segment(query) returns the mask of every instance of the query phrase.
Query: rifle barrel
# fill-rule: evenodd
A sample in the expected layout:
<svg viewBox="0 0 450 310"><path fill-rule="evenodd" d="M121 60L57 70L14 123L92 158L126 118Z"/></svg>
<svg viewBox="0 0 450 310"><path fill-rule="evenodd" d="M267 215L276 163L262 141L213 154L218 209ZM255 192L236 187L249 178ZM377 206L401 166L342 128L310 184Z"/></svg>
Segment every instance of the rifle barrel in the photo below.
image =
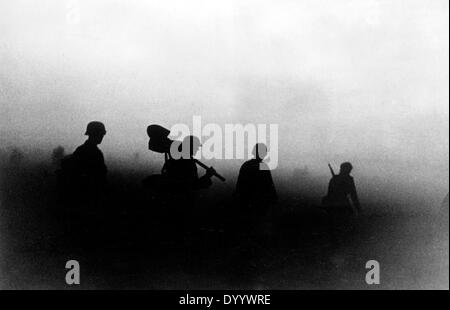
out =
<svg viewBox="0 0 450 310"><path fill-rule="evenodd" d="M337 176L336 175L330 163L329 162L328 166L330 170L333 177Z"/></svg>
<svg viewBox="0 0 450 310"><path fill-rule="evenodd" d="M196 163L200 166L205 169L209 169L209 167L198 160L196 159L194 159ZM225 182L226 180L225 178L216 172L215 174L214 172L214 176L215 176L222 181Z"/></svg>

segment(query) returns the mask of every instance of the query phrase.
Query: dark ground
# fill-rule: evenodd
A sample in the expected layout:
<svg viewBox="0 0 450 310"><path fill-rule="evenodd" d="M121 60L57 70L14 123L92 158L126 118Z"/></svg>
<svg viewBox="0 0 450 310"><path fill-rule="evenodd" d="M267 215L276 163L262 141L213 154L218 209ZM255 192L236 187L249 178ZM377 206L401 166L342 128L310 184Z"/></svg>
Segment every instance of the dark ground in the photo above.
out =
<svg viewBox="0 0 450 310"><path fill-rule="evenodd" d="M193 232L182 237L172 232L172 220L162 221L157 206L145 202L140 182L146 173L123 170L110 174L108 206L108 210L90 218L94 222L93 227L84 237L66 231L60 212L62 207L56 200L54 169L49 165L30 164L26 165L3 167L1 171L0 240L0 289L73 289L65 284L65 262L72 259L79 260L81 268L81 289L449 289L448 217L433 212L397 213L380 213L368 212L353 221L353 229L342 236L338 245L334 244L327 228L327 216L306 201L297 199L287 191L279 190L279 195L283 197L277 206L272 223L272 234L268 237L249 237L236 232L235 223L239 218L228 193L222 192L199 200ZM368 260L377 260L381 266L381 286L368 286L365 282L365 265Z"/></svg>

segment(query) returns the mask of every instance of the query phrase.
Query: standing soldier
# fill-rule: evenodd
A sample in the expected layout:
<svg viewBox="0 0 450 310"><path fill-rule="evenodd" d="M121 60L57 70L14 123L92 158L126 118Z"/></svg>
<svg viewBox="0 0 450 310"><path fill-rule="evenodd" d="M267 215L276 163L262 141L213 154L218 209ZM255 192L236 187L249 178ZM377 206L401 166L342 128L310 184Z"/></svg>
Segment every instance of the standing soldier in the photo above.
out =
<svg viewBox="0 0 450 310"><path fill-rule="evenodd" d="M259 214L267 213L270 204L276 202L277 196L271 173L267 165L263 161L267 154L267 148L264 143L259 143L254 146L253 152L254 158L247 161L243 164L240 170L236 186L236 190L235 194L241 206L252 213Z"/></svg>
<svg viewBox="0 0 450 310"><path fill-rule="evenodd" d="M94 121L89 123L85 134L88 138L85 143L78 147L73 154L68 156L62 160L62 176L65 189L64 189L66 196L68 193L71 197L65 197L72 201L86 205L96 204L100 195L103 190L106 183L107 168L104 161L104 157L102 152L98 147L102 142L106 132L104 124L100 122Z"/></svg>
<svg viewBox="0 0 450 310"><path fill-rule="evenodd" d="M97 147L102 143L103 139L106 134L106 130L104 124L100 122L94 121L89 123L85 134L88 138L83 145L79 146L73 154L74 159L80 176L90 190L98 191L104 186L106 182L107 168L104 161L104 157L102 151Z"/></svg>
<svg viewBox="0 0 450 310"><path fill-rule="evenodd" d="M75 238L74 240L82 241L82 245L87 246L95 245L100 230L105 228L100 222L104 215L98 213L102 208L101 199L106 183L107 168L104 161L104 157L102 152L98 147L102 142L106 132L104 124L100 122L94 121L88 124L85 134L88 138L85 143L78 147L73 154L66 157L62 160L62 168L59 174L59 180L62 193L62 197L65 209L63 215L67 232L71 238Z"/></svg>
<svg viewBox="0 0 450 310"><path fill-rule="evenodd" d="M352 206L349 200L349 196L351 198L353 205L359 213L361 210L360 203L358 197L355 184L354 179L350 174L353 169L352 163L346 162L341 164L340 169L340 173L336 176L332 171L333 176L329 183L328 191L327 195L324 199L324 204L328 211L333 214L343 216L348 216L354 213Z"/></svg>
<svg viewBox="0 0 450 310"><path fill-rule="evenodd" d="M238 231L254 237L262 237L263 241L270 242L272 235L272 206L277 202L277 195L270 169L263 161L267 154L267 147L264 143L259 143L254 146L253 152L254 158L247 161L243 164L240 170L236 186L235 196L238 201L239 208L238 213L242 216L238 216Z"/></svg>
<svg viewBox="0 0 450 310"><path fill-rule="evenodd" d="M196 136L187 136L181 143L173 142L173 148L177 154L167 154L166 161L162 170L162 174L166 180L166 187L165 191L167 195L169 209L175 213L172 214L176 220L178 228L184 230L188 229L192 220L192 214L195 204L197 190L207 188L212 185L211 177L216 173L213 167L208 168L203 176L199 177L197 169L197 161L193 158L201 146L200 141ZM176 159L176 155L181 155Z"/></svg>
<svg viewBox="0 0 450 310"><path fill-rule="evenodd" d="M178 148L178 152L181 158L175 158L170 153L161 172L170 180L174 190L179 193L190 195L192 195L194 191L198 189L207 188L212 185L211 178L215 173L214 168L209 168L204 176L200 177L198 175L196 160L193 158L198 151L201 145L199 139L194 136L187 136L181 144L175 144ZM184 202L192 202L192 198Z"/></svg>
<svg viewBox="0 0 450 310"><path fill-rule="evenodd" d="M171 235L175 233L174 240L184 237L185 233L189 233L193 225L194 218L193 214L198 190L209 188L212 184L211 177L214 176L225 182L225 179L221 176L211 167L209 167L194 158L201 145L199 138L192 136L187 136L182 141L174 141L169 138L170 130L158 125L154 124L147 127L147 132L149 139L148 149L164 155L165 162L162 170L161 175L151 175L144 180L144 185L151 197L162 212L161 214L168 224L163 226L170 230L166 232ZM200 177L197 170L197 165L207 170L205 174Z"/></svg>
<svg viewBox="0 0 450 310"><path fill-rule="evenodd" d="M353 168L352 163L346 162L341 164L339 174L335 175L330 165L330 169L333 176L329 183L327 196L324 197L323 202L324 207L330 217L329 227L330 241L333 246L339 246L345 235L352 231L354 227L351 217L354 213L349 197L352 201L355 208L356 208L359 213L361 209L357 193L355 183L353 178L350 174Z"/></svg>

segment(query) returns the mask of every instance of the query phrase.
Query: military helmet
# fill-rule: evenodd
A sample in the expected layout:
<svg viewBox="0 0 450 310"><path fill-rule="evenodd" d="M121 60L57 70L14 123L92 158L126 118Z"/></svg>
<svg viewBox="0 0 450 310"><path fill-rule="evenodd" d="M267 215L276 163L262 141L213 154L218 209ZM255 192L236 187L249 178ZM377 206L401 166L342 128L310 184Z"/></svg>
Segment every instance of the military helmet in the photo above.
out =
<svg viewBox="0 0 450 310"><path fill-rule="evenodd" d="M353 170L353 165L349 162L346 162L342 163L340 167L341 169L341 171L349 173L350 172Z"/></svg>
<svg viewBox="0 0 450 310"><path fill-rule="evenodd" d="M88 123L85 135L89 135L87 136L101 134L105 135L106 133L105 125L102 123L98 121L93 121L89 123Z"/></svg>

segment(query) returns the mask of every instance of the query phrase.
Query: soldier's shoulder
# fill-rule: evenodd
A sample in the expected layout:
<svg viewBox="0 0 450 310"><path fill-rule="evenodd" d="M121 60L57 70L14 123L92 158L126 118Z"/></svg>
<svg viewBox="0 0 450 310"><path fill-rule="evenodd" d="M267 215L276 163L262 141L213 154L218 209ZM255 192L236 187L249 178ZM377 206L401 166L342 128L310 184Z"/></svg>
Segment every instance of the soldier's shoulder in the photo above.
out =
<svg viewBox="0 0 450 310"><path fill-rule="evenodd" d="M252 169L252 164L251 160L249 160L245 162L241 165L240 169L240 173L247 172Z"/></svg>
<svg viewBox="0 0 450 310"><path fill-rule="evenodd" d="M74 154L94 154L103 155L102 151L95 145L92 145L85 143L76 148Z"/></svg>
<svg viewBox="0 0 450 310"><path fill-rule="evenodd" d="M81 144L83 145L78 146L75 150L73 154L75 155L78 154L85 152L86 148L85 144Z"/></svg>
<svg viewBox="0 0 450 310"><path fill-rule="evenodd" d="M255 159L250 159L243 163L242 167L252 167L257 166L259 165L259 161Z"/></svg>

